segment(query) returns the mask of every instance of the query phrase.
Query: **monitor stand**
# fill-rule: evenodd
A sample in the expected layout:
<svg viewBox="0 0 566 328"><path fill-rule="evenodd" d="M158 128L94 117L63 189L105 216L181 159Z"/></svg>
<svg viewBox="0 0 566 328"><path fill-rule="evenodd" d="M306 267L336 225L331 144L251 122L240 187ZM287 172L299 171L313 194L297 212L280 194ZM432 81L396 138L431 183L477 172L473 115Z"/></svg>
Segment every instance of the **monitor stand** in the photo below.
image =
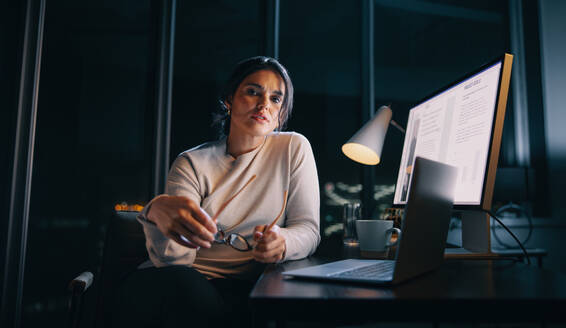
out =
<svg viewBox="0 0 566 328"><path fill-rule="evenodd" d="M449 238L449 242L461 247L453 248L446 248L445 254L446 258L488 257L493 256L491 245L490 217L487 213L480 211L461 211L461 240L454 242L454 238Z"/></svg>
<svg viewBox="0 0 566 328"><path fill-rule="evenodd" d="M491 253L491 246L490 215L481 211L464 211L462 214L462 247L470 252L481 253Z"/></svg>
<svg viewBox="0 0 566 328"><path fill-rule="evenodd" d="M480 211L462 211L461 237L454 233L449 235L447 242L460 247L450 248L445 248L445 259L452 259L489 260L506 259L516 259L523 260L524 254L521 249L492 249L491 244L490 217L487 213ZM527 248L528 257L535 257L538 261L538 266L542 269L542 260L548 253L545 249L537 248Z"/></svg>

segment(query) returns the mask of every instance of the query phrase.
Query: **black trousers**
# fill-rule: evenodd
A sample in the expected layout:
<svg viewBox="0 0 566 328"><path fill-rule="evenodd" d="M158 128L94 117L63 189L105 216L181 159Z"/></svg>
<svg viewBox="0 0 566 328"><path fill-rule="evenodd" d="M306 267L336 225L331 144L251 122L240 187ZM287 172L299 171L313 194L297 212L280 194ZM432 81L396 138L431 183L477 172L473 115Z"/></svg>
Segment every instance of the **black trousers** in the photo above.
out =
<svg viewBox="0 0 566 328"><path fill-rule="evenodd" d="M131 273L116 292L112 321L112 327L176 327L251 327L251 312L249 308L248 297L254 283L250 281L227 279L217 279L207 280L204 275L192 268L184 266L170 266L159 268L145 268Z"/></svg>

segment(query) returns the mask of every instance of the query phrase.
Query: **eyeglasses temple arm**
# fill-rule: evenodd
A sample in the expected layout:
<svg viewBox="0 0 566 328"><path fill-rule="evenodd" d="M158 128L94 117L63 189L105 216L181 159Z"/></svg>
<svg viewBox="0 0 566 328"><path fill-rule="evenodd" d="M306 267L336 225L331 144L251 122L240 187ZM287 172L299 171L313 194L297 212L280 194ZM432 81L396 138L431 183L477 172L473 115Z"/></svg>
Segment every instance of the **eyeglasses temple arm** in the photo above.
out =
<svg viewBox="0 0 566 328"><path fill-rule="evenodd" d="M286 208L287 198L288 191L286 190L285 189L284 196L284 202L280 212L278 215L264 231L265 232L269 231L275 224L281 216Z"/></svg>

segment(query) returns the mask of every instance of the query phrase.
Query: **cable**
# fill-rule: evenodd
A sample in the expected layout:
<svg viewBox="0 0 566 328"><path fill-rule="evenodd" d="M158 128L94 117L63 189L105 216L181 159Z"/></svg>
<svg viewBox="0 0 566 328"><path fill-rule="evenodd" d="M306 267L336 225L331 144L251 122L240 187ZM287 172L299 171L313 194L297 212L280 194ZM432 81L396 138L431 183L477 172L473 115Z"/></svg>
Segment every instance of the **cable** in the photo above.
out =
<svg viewBox="0 0 566 328"><path fill-rule="evenodd" d="M512 231L494 214L491 211L487 210L482 210L488 214L500 224L515 240L518 244L522 250L524 254L528 264L529 265L531 264L528 253L522 244Z"/></svg>
<svg viewBox="0 0 566 328"><path fill-rule="evenodd" d="M510 203L500 207L494 214L499 215L504 212L510 210L514 210L523 215L527 218L529 230L527 236L521 243L524 245L530 240L532 234L533 228L533 224L531 216L528 214L524 208L518 205ZM493 235L497 242L504 247L510 249L515 249L519 247L513 246L505 243L497 237L496 231L494 226L492 226Z"/></svg>

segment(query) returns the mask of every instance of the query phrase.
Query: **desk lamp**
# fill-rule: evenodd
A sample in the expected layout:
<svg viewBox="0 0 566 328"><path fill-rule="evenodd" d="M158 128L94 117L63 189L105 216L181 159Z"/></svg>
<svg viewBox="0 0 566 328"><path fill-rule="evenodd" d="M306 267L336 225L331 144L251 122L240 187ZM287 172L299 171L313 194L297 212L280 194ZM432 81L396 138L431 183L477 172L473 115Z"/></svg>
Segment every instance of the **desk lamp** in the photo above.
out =
<svg viewBox="0 0 566 328"><path fill-rule="evenodd" d="M389 106L381 106L377 111L373 118L369 121L348 140L342 147L342 151L347 157L356 162L367 165L376 165L380 163L382 150L385 137L390 123L404 134L405 130L392 119L392 111Z"/></svg>
<svg viewBox="0 0 566 328"><path fill-rule="evenodd" d="M401 126L391 119L392 115L392 111L389 106L381 106L377 111L376 115L361 128L355 135L351 137L349 141L342 146L342 152L349 158L354 161L367 165L377 165L380 161L384 140L390 123L404 133L406 132Z"/></svg>

